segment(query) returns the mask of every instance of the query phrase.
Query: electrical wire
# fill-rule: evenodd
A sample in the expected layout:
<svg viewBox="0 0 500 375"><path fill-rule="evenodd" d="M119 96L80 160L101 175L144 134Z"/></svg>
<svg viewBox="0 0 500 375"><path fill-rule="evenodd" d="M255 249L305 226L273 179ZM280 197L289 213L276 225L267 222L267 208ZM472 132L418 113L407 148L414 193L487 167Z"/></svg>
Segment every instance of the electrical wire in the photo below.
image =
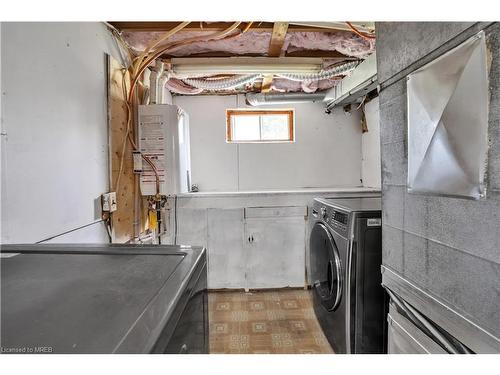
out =
<svg viewBox="0 0 500 375"><path fill-rule="evenodd" d="M119 170L117 178L115 185L115 190L117 193L119 189L121 176L123 171L124 158L126 147L127 141L127 137L128 136L124 136L122 144L122 146L120 158ZM126 98L126 92L127 94L126 85L126 76L127 72L124 68L122 71L122 90L125 98ZM130 134L129 133L130 122L127 117L126 134L126 135ZM125 101L128 108L127 114L129 112L130 108L129 103L125 100Z"/></svg>
<svg viewBox="0 0 500 375"><path fill-rule="evenodd" d="M248 22L247 26L242 30L242 34L248 31L252 25L254 23L252 22Z"/></svg>
<svg viewBox="0 0 500 375"><path fill-rule="evenodd" d="M134 150L138 150L137 145L133 139L130 131L132 119L132 106L134 102L134 94L136 91L136 87L140 77L148 66L157 58L166 51L197 42L225 38L235 30L242 22L236 22L226 29L209 35L204 37L196 37L187 39L180 42L167 45L150 51L155 47L189 24L189 22L183 22L154 42L147 47L145 51L135 60L131 67L130 86L127 94L127 89L125 84L123 84L124 94L124 99L126 103L127 113L126 115L127 119L126 134L122 148L122 153L120 163L120 171L117 178L116 191L119 188L120 178L123 171L123 165L127 139L129 140ZM160 186L158 170L151 159L141 153L141 156L151 168L155 174L156 184L156 194L160 195ZM240 35L250 29L252 22L249 22L242 32L236 35ZM175 237L177 234L177 217L176 219ZM125 76L126 72L123 73L123 83L125 83ZM122 42L121 35L117 34L117 36ZM130 48L126 49L130 54ZM178 201L175 200L175 206ZM228 36L231 38L236 36Z"/></svg>
<svg viewBox="0 0 500 375"><path fill-rule="evenodd" d="M139 150L136 144L133 140L130 133L131 121L132 115L131 102L128 98L125 81L125 76L126 72L123 73L122 85L125 90L124 100L125 100L127 108L127 118L126 135L124 138L120 163L119 173L117 179L115 191L118 191L121 175L123 171L123 167L126 144L126 139L129 139L134 150L135 151ZM134 63L132 69L132 74L135 74L142 61L152 49L188 25L191 22L183 22L149 45L141 55L134 60L131 58ZM149 164L155 174L156 184L156 192L159 193L159 175L156 167L150 159L141 153L141 157ZM130 57L131 55L130 50L114 26L111 30L112 30L117 38L126 49ZM130 92L132 92L131 88Z"/></svg>
<svg viewBox="0 0 500 375"><path fill-rule="evenodd" d="M140 76L150 64L153 61L166 51L171 51L182 46L196 42L213 40L222 38L233 32L242 22L236 22L226 29L222 31L214 33L204 37L195 37L187 39L181 42L175 43L158 49L158 51L153 52L152 56L147 59L140 67L135 74L132 81L131 87L129 93L129 101L133 93L138 80Z"/></svg>
<svg viewBox="0 0 500 375"><path fill-rule="evenodd" d="M354 33L363 38L368 39L374 39L376 38L375 35L367 34L360 31L355 27L353 25L351 22L345 21L345 22Z"/></svg>
<svg viewBox="0 0 500 375"><path fill-rule="evenodd" d="M129 88L128 97L124 100L128 101L129 105L127 105L128 113L127 123L131 121L131 111L130 104L132 101L133 95L139 78L152 61L153 61L163 53L168 50L174 49L184 45L196 42L223 38L235 30L242 22L236 22L228 28L220 32L217 32L205 37L200 38L196 37L185 40L178 43L165 46L157 50L152 52L152 56L148 57L145 62L136 64L133 70L134 74L131 78L131 87ZM149 158L142 154L141 153L142 158L149 164L155 173L156 183L156 193L160 194L159 181L159 175L155 165ZM127 134L130 141L135 150L137 150L137 146L130 136L130 131ZM180 24L176 29L180 28L184 24ZM173 36L173 33L169 34Z"/></svg>
<svg viewBox="0 0 500 375"><path fill-rule="evenodd" d="M150 51L161 43L175 34L179 31L186 27L188 24L189 26L190 21L186 21L181 23L173 29L164 34L159 38L148 45L144 51L135 59L134 63L135 67L140 67L144 59L150 52Z"/></svg>

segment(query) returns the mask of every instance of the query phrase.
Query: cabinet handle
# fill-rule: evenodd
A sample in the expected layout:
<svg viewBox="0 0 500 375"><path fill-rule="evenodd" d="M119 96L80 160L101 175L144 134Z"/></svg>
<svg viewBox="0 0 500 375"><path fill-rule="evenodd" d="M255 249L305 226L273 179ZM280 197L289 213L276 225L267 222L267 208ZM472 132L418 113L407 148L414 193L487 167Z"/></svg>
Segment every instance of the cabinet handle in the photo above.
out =
<svg viewBox="0 0 500 375"><path fill-rule="evenodd" d="M252 234L251 239L252 244L254 242L254 238Z"/></svg>

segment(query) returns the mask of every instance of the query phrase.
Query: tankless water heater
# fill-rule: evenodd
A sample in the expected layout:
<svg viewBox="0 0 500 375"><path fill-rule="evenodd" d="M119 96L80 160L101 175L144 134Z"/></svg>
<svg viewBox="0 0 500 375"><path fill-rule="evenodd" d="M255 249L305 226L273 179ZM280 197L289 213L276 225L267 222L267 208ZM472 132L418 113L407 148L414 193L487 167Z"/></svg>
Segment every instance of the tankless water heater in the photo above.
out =
<svg viewBox="0 0 500 375"><path fill-rule="evenodd" d="M156 168L160 182L160 194L170 196L190 191L190 171L191 167L190 158L189 125L189 116L178 106L167 104L155 104L151 105L139 105L138 120L139 151L152 162ZM140 174L140 189L142 195L156 195L156 176L152 167L142 159L142 166Z"/></svg>

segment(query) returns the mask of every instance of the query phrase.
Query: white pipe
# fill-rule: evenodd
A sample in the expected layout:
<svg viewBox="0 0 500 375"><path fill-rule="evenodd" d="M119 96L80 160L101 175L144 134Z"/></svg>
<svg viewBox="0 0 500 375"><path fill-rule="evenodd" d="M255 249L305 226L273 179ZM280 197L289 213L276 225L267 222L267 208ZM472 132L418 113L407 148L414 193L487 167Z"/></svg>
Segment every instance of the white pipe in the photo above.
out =
<svg viewBox="0 0 500 375"><path fill-rule="evenodd" d="M180 79L213 75L218 74L242 74L246 75L253 74L268 74L291 73L317 73L321 71L323 67L323 61L319 58L276 57L232 57L230 58L175 58L171 59L172 71L174 77Z"/></svg>
<svg viewBox="0 0 500 375"><path fill-rule="evenodd" d="M157 60L155 65L151 70L150 76L149 78L150 86L149 84L150 98L150 104L155 104L159 103L158 93L159 91L159 77L162 75L164 68L163 62Z"/></svg>
<svg viewBox="0 0 500 375"><path fill-rule="evenodd" d="M169 79L169 75L167 71L163 71L163 72L160 77L158 83L158 92L157 96L158 100L158 104L165 104L165 100L164 96L165 86L166 83Z"/></svg>

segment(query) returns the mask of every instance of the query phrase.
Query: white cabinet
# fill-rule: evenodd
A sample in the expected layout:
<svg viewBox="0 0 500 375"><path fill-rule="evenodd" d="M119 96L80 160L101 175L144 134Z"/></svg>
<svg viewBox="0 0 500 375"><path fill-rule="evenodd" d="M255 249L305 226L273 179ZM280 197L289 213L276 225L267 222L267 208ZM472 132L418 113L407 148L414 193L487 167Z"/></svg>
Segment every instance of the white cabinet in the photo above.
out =
<svg viewBox="0 0 500 375"><path fill-rule="evenodd" d="M246 288L246 249L244 237L244 208L239 208L235 209L207 209L208 233L207 245L208 255L208 289L234 288Z"/></svg>
<svg viewBox="0 0 500 375"><path fill-rule="evenodd" d="M207 209L208 288L212 289L221 289L225 288L242 289L293 287L303 287L305 283L305 240L307 207L257 207L226 209L212 208Z"/></svg>
<svg viewBox="0 0 500 375"><path fill-rule="evenodd" d="M301 217L283 217L249 218L245 219L245 237L247 241L247 275L246 284L248 289L263 288L300 287L305 286L305 218Z"/></svg>
<svg viewBox="0 0 500 375"><path fill-rule="evenodd" d="M177 216L177 244L182 245L200 246L207 247L207 209L178 209ZM175 219L173 212L170 217L170 235L168 238L172 241L176 230L174 221Z"/></svg>

